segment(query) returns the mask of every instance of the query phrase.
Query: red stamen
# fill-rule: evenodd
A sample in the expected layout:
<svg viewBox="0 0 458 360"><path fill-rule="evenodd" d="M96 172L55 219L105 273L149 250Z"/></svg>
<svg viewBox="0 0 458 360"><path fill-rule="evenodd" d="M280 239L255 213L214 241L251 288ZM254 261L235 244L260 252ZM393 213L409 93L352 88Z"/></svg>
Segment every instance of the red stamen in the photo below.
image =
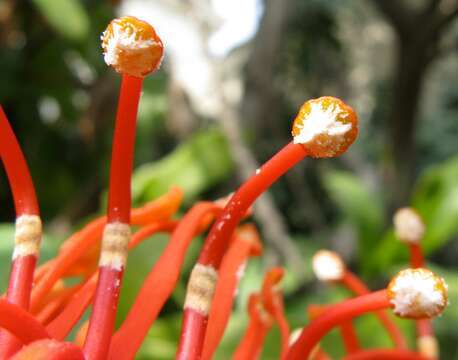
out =
<svg viewBox="0 0 458 360"><path fill-rule="evenodd" d="M380 322L385 329L392 340L395 346L400 349L408 349L407 342L402 333L398 327L385 311L376 311L374 314L377 316ZM370 293L370 291L360 278L355 274L347 269L346 268L344 275L342 279L342 283L346 286L358 296L364 295Z"/></svg>
<svg viewBox="0 0 458 360"><path fill-rule="evenodd" d="M64 343L49 339L36 341L25 347L16 354L11 360L84 360L84 355L79 347L70 343Z"/></svg>
<svg viewBox="0 0 458 360"><path fill-rule="evenodd" d="M8 301L25 309L29 308L33 279L33 275L36 265L42 234L38 203L32 180L25 159L12 129L1 106L0 107L0 155L5 167L12 192L16 211L16 227L15 244L13 258L6 297ZM3 330L0 334L0 359L12 353L19 347L19 342Z"/></svg>
<svg viewBox="0 0 458 360"><path fill-rule="evenodd" d="M293 344L288 353L287 360L306 359L322 337L328 333L335 326L350 320L354 317L361 315L365 313L391 307L387 294L387 290L381 290L376 292L347 300L345 302L332 306L322 315L305 328L303 330L298 340Z"/></svg>
<svg viewBox="0 0 458 360"><path fill-rule="evenodd" d="M351 354L356 352L361 349L358 338L356 334L355 329L352 322L350 320L349 322L345 322L341 324L340 328L343 341L347 354Z"/></svg>
<svg viewBox="0 0 458 360"><path fill-rule="evenodd" d="M151 325L154 321L163 305L172 292L178 280L182 263L187 249L191 241L201 227L201 221L209 213L217 213L222 210L213 203L207 202L202 202L193 206L183 218L172 234L171 238L165 249L145 280L136 298L134 303L121 326L113 337L112 343L110 349L110 359L118 359L133 358L139 348Z"/></svg>
<svg viewBox="0 0 458 360"><path fill-rule="evenodd" d="M268 312L276 321L280 329L282 346L281 347L281 352L280 359L284 359L288 350L290 333L289 325L286 319L284 312L283 299L277 287L284 275L284 269L277 267L269 270L265 276L261 292L263 303L265 308Z"/></svg>
<svg viewBox="0 0 458 360"><path fill-rule="evenodd" d="M106 217L99 217L88 224L81 230L66 240L59 255L51 264L47 264L47 269L35 286L32 292L31 310L35 311L37 304L41 302L43 298L51 289L57 280L65 274L71 266L72 266L88 252L101 238L106 221ZM132 224L137 225L145 225L157 221L165 220L169 218L177 211L183 197L182 191L178 187L173 187L164 195L140 208L132 210ZM38 268L40 273L45 271Z"/></svg>
<svg viewBox="0 0 458 360"><path fill-rule="evenodd" d="M343 359L348 360L426 360L426 358L415 352L410 351L401 349L392 350L386 349L373 349L369 350L365 350L348 356Z"/></svg>
<svg viewBox="0 0 458 360"><path fill-rule="evenodd" d="M56 297L48 302L38 314L36 314L36 319L41 323L46 325L56 317L66 305L69 299L73 297L76 292L81 288L81 285L76 285L69 288L63 289L60 296Z"/></svg>
<svg viewBox="0 0 458 360"><path fill-rule="evenodd" d="M248 310L250 317L249 323L246 331L231 360L254 360L258 358L261 352L265 337L272 326L273 321L269 314L265 310L262 304L261 294L251 294L248 304Z"/></svg>
<svg viewBox="0 0 458 360"><path fill-rule="evenodd" d="M229 249L223 259L213 301L209 316L208 325L205 337L202 359L207 360L211 359L223 335L229 319L237 287L242 275L242 272L246 261L249 256L259 256L262 250L262 246L257 231L253 225L247 224L240 227L234 237Z"/></svg>
<svg viewBox="0 0 458 360"><path fill-rule="evenodd" d="M412 269L413 268L417 268L424 267L424 258L422 250L420 244L409 244L410 253L411 261L410 260Z"/></svg>
<svg viewBox="0 0 458 360"><path fill-rule="evenodd" d="M0 154L5 167L13 195L17 217L24 215L39 215L39 209L35 191L31 177L24 157L13 131L0 104Z"/></svg>
<svg viewBox="0 0 458 360"><path fill-rule="evenodd" d="M47 327L47 329L52 336L57 339L63 340L79 320L91 302L96 288L98 273L94 273L91 277L73 297L59 316L54 319ZM160 222L145 226L135 233L132 237L129 243L129 249L134 248L147 238L157 232L164 231L171 231L176 222L162 221Z"/></svg>
<svg viewBox="0 0 458 360"><path fill-rule="evenodd" d="M46 338L50 338L45 328L41 324L37 322L33 316L23 309L16 305L10 303L4 299L0 299L0 327L5 329L15 336L20 341L24 344L27 344L36 340Z"/></svg>
<svg viewBox="0 0 458 360"><path fill-rule="evenodd" d="M97 274L94 274L75 294L61 313L51 322L47 325L46 329L53 338L60 340L64 340L71 330L79 320L88 306L90 305L97 285Z"/></svg>
<svg viewBox="0 0 458 360"><path fill-rule="evenodd" d="M345 349L348 354L354 353L360 349L359 341L355 330L352 321L349 321L344 323L340 324L340 331L343 342ZM308 305L307 310L310 320L315 320L319 316L326 312L326 311L329 306L315 305Z"/></svg>
<svg viewBox="0 0 458 360"><path fill-rule="evenodd" d="M260 171L241 186L238 191L234 194L225 208L212 227L207 237L197 263L197 266L201 266L212 269L216 271L219 267L223 256L226 250L228 242L240 220L247 210L262 192L263 192L291 167L305 157L306 153L303 147L299 144L290 143L265 164L261 167ZM177 360L197 359L191 356L191 353L201 354L205 334L208 315L189 308L184 310L182 329L180 339L180 343L177 355ZM187 328L188 323L193 325L193 330ZM194 319L186 319L191 316ZM186 339L190 337L193 339Z"/></svg>

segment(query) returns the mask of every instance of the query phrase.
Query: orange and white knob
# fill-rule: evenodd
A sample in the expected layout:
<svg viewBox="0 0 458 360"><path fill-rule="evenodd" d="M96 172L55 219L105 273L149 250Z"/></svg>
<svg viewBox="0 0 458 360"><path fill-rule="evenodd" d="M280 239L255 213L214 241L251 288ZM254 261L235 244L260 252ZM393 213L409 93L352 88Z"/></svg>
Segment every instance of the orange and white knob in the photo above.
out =
<svg viewBox="0 0 458 360"><path fill-rule="evenodd" d="M424 268L417 268L413 269L407 269L399 272L391 281L388 287L388 297L393 307L394 313L403 318L410 318L414 319L427 318L431 318L437 316L444 310L448 303L448 287L444 280L429 270Z"/></svg>
<svg viewBox="0 0 458 360"><path fill-rule="evenodd" d="M131 16L125 16L111 21L107 28L101 36L104 59L106 63L114 68L119 73L141 78L158 69L161 63L163 56L163 45L161 40L156 33L154 28L148 23Z"/></svg>
<svg viewBox="0 0 458 360"><path fill-rule="evenodd" d="M346 151L356 138L358 133L358 123L356 114L351 107L347 105L341 100L337 98L329 96L326 96L310 100L304 103L294 121L292 130L292 134L294 138L294 143L301 143L305 148L311 157L322 158L339 156Z"/></svg>

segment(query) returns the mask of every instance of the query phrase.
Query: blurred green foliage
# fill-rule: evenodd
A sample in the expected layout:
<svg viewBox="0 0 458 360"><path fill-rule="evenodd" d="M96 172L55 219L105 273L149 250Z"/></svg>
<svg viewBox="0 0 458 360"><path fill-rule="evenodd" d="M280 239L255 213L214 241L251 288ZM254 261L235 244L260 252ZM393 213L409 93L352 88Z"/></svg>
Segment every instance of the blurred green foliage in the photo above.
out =
<svg viewBox="0 0 458 360"><path fill-rule="evenodd" d="M231 174L233 167L226 140L222 133L214 129L194 134L191 138L182 144L170 154L155 162L142 165L135 170L133 177L133 195L134 203L142 203L149 199L157 197L167 191L171 184L179 186L184 192L186 200L191 200L225 179Z"/></svg>

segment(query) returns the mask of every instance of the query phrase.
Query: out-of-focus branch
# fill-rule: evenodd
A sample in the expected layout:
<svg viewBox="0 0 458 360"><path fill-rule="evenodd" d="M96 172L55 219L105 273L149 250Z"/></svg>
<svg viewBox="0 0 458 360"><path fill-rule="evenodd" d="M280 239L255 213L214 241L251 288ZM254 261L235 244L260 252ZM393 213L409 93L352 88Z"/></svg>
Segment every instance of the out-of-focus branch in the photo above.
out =
<svg viewBox="0 0 458 360"><path fill-rule="evenodd" d="M404 35L408 33L410 15L407 8L405 3L401 0L372 0L379 10L386 18L390 22L397 32Z"/></svg>

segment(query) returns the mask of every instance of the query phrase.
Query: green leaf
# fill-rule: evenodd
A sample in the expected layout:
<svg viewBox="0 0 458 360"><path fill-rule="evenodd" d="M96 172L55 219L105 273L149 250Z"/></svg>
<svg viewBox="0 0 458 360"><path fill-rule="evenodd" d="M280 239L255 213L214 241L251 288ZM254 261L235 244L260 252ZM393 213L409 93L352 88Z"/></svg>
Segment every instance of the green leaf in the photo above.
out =
<svg viewBox="0 0 458 360"><path fill-rule="evenodd" d="M63 36L74 41L82 41L88 36L89 30L89 17L84 8L78 0L32 0L42 14L53 28Z"/></svg>
<svg viewBox="0 0 458 360"><path fill-rule="evenodd" d="M426 231L421 243L424 252L426 256L430 255L434 251L442 247L458 233L458 157L455 157L431 168L420 176L415 189L412 202L412 207L416 209L422 216L426 226ZM397 240L394 234L393 228L390 228L385 234L379 243L368 256L369 260L368 265L372 271L379 271L392 265L408 259L408 248Z"/></svg>
<svg viewBox="0 0 458 360"><path fill-rule="evenodd" d="M225 179L230 175L233 165L225 138L218 130L210 129L193 136L169 155L156 162L143 165L136 169L133 175L133 198L136 203L142 202L157 197L167 191L171 185L179 186L184 192L187 200L194 198L199 194Z"/></svg>
<svg viewBox="0 0 458 360"><path fill-rule="evenodd" d="M426 255L443 246L449 241L458 233L458 157L454 157L439 165L435 166L430 169L420 178L414 194L412 204L424 218L426 225L426 231L425 236L422 242L422 246Z"/></svg>

